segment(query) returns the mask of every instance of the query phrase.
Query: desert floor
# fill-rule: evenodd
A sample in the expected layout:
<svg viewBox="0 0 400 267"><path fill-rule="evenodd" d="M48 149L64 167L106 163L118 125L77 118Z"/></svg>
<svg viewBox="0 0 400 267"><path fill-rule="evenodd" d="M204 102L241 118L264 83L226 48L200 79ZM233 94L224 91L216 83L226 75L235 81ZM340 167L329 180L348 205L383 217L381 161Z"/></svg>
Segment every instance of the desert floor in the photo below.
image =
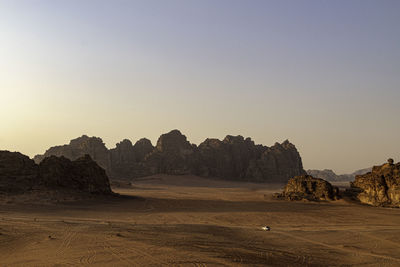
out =
<svg viewBox="0 0 400 267"><path fill-rule="evenodd" d="M11 203L0 205L0 266L73 266L84 265L107 266L236 266L240 265L259 266L271 265L286 266L337 266L341 265L384 266L400 266L400 209L376 208L350 203L343 200L327 203L288 202L273 200L270 194L279 191L279 186L209 180L196 177L155 176L137 181L131 186L120 184L114 191L131 197L94 200L53 204ZM271 231L267 232L260 229L264 225L270 225Z"/></svg>

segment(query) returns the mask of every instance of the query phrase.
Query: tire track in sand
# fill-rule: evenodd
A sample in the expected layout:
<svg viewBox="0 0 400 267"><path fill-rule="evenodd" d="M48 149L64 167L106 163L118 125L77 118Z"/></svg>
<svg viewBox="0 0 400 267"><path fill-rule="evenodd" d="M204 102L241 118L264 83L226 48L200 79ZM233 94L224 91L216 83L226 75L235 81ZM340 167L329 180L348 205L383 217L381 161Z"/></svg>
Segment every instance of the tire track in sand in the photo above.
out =
<svg viewBox="0 0 400 267"><path fill-rule="evenodd" d="M394 261L400 263L400 259L389 256L372 253L363 251L356 251L349 249L339 247L334 245L330 245L325 243L312 240L302 237L280 231L274 231L274 232L288 237L293 238L300 240L317 245L326 247L332 249L352 254L358 254L379 258L381 259Z"/></svg>

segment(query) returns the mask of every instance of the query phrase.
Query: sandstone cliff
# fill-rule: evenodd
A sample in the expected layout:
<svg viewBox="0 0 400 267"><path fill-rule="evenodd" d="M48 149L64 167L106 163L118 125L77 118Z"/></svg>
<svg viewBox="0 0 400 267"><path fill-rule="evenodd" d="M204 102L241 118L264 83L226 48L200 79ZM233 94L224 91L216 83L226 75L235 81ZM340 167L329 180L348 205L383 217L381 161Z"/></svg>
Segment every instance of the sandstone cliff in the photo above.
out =
<svg viewBox="0 0 400 267"><path fill-rule="evenodd" d="M281 194L275 194L275 197L279 199L283 199L292 201L301 200L317 201L324 200L335 200L339 198L339 191L337 187L333 187L330 183L324 180L319 178L315 178L309 175L302 175L290 179Z"/></svg>
<svg viewBox="0 0 400 267"><path fill-rule="evenodd" d="M400 163L394 164L392 159L389 159L387 163L380 166L374 166L371 172L363 175L357 175L354 182L351 183L353 193L358 200L363 203L375 206L387 206L400 207Z"/></svg>
<svg viewBox="0 0 400 267"><path fill-rule="evenodd" d="M134 146L130 141L126 139L116 145L116 148L110 150L110 169L108 170L112 178L125 179L149 175L149 171L145 168L143 164L144 158L154 150L154 148L149 140L144 138L136 142Z"/></svg>
<svg viewBox="0 0 400 267"><path fill-rule="evenodd" d="M72 140L71 140L69 144L65 145L52 147L46 151L43 155L37 155L33 158L36 163L40 163L44 158L51 156L63 156L71 160L75 160L87 154L94 160L103 168L106 170L110 170L110 165L109 152L101 138L95 137L89 137L84 135L80 137Z"/></svg>
<svg viewBox="0 0 400 267"><path fill-rule="evenodd" d="M190 174L194 163L195 152L196 150L196 146L187 141L186 136L182 135L179 130L174 130L166 134L161 135L158 140L156 147L153 152L147 155L144 160L145 164L149 170L151 174L157 173L161 173L177 175L184 174Z"/></svg>
<svg viewBox="0 0 400 267"><path fill-rule="evenodd" d="M198 146L191 144L179 130L174 130L159 137L155 148L148 139L141 139L133 145L129 140L124 140L116 145L113 149L107 150L100 138L83 136L74 140L70 144L51 148L42 156L35 156L36 163L40 161L43 157L52 155L63 156L73 160L84 154L88 154L103 167L111 178L128 179L160 173L176 175L183 174L194 174L207 177L212 177L243 181L268 182L285 182L291 177L305 174L300 156L295 146L288 141L269 147L257 145L249 138L228 135L224 140L212 139L207 139Z"/></svg>

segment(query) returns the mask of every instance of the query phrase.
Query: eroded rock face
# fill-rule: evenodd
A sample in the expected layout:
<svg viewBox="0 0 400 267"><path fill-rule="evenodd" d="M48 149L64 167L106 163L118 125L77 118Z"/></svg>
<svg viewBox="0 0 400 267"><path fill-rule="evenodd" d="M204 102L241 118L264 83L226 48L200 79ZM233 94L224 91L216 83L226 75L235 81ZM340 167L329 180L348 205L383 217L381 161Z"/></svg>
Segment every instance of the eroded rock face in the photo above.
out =
<svg viewBox="0 0 400 267"><path fill-rule="evenodd" d="M51 156L43 159L39 166L32 160L28 157L18 152L0 151L0 193L15 194L28 193L34 190L38 191L55 190L62 192L83 193L112 194L108 178L104 170L94 161L87 155L72 161L64 157Z"/></svg>
<svg viewBox="0 0 400 267"><path fill-rule="evenodd" d="M52 147L45 152L44 155L38 155L34 157L35 162L39 163L45 158L51 156L55 156L59 157L63 156L71 160L75 160L88 154L94 160L104 169L107 171L110 170L110 165L109 152L101 138L95 137L89 137L84 135L80 137L72 140L71 140L69 144L65 145Z"/></svg>
<svg viewBox="0 0 400 267"><path fill-rule="evenodd" d="M371 172L363 175L357 175L354 182L351 183L352 190L356 198L362 203L363 203L375 206L385 206L400 207L400 163L394 164L392 159L389 159L387 163L380 166L374 166Z"/></svg>
<svg viewBox="0 0 400 267"><path fill-rule="evenodd" d="M339 198L339 192L338 188L333 186L328 182L324 180L319 178L315 178L309 175L302 175L290 179L281 194L276 194L275 197L279 199L283 199L292 201L305 200L313 201L330 200L334 200Z"/></svg>
<svg viewBox="0 0 400 267"><path fill-rule="evenodd" d="M257 145L249 138L228 135L224 140L212 139L207 139L198 146L191 144L179 130L174 130L168 133L161 135L155 148L148 139L141 139L133 145L129 140L124 140L116 145L115 149L107 150L100 138L83 136L73 140L67 145L50 148L43 156L35 156L36 161L40 161L43 157L51 155L64 156L73 160L87 153L106 170L107 174L112 178L121 179L130 179L160 173L175 175L186 174L195 174L200 176L222 178L239 181L272 182L284 183L291 177L305 174L300 156L295 146L288 141L269 147Z"/></svg>
<svg viewBox="0 0 400 267"><path fill-rule="evenodd" d="M232 136L228 135L223 141L216 139L207 139L198 146L198 158L199 166L197 173L202 176L211 177L217 177L235 180L257 180L262 181L262 178L256 177L250 168L266 149L264 146L256 146L250 138L245 139L241 136Z"/></svg>
<svg viewBox="0 0 400 267"><path fill-rule="evenodd" d="M44 159L39 165L39 169L40 185L52 189L70 190L76 192L80 192L102 194L111 194L111 190L108 178L104 169L99 166L95 161L94 162L88 154L73 161L70 160L62 156L61 157L51 156Z"/></svg>
<svg viewBox="0 0 400 267"><path fill-rule="evenodd" d="M38 181L38 169L36 164L29 157L22 154L18 152L0 151L0 192L21 193L31 189Z"/></svg>
<svg viewBox="0 0 400 267"><path fill-rule="evenodd" d="M257 181L284 182L288 181L290 177L292 177L306 174L303 168L301 158L295 146L287 140L281 144L277 143L273 146L265 149L260 158L255 161L251 166L248 176Z"/></svg>
<svg viewBox="0 0 400 267"><path fill-rule="evenodd" d="M166 134L161 135L157 142L156 147L153 152L149 154L145 157L144 162L146 166L151 174L160 173L170 174L175 175L187 174L191 173L192 167L194 163L194 155L196 148L196 146L189 143L186 137L178 130L174 130Z"/></svg>
<svg viewBox="0 0 400 267"><path fill-rule="evenodd" d="M111 168L110 173L113 178L124 179L128 179L143 176L150 175L149 171L143 163L146 156L151 153L154 149L150 141L150 140L143 138L136 142L134 146L130 141L126 139L116 145L116 148L110 150L110 164Z"/></svg>

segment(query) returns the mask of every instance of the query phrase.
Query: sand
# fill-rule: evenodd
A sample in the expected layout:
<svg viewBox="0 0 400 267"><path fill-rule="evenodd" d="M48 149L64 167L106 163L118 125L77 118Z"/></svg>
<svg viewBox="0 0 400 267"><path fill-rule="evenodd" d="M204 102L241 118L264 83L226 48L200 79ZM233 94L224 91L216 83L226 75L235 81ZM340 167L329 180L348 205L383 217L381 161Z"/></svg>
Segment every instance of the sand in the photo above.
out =
<svg viewBox="0 0 400 267"><path fill-rule="evenodd" d="M80 265L107 266L238 266L242 265L255 266L332 266L351 265L374 266L400 266L400 209L376 208L342 201L317 203L276 201L271 198L271 193L279 191L280 185L267 185L210 180L191 176L154 176L133 182L132 186L122 184L113 191L130 197L47 204L11 203L0 205L0 266L76 266ZM272 227L270 232L260 230L265 225Z"/></svg>

